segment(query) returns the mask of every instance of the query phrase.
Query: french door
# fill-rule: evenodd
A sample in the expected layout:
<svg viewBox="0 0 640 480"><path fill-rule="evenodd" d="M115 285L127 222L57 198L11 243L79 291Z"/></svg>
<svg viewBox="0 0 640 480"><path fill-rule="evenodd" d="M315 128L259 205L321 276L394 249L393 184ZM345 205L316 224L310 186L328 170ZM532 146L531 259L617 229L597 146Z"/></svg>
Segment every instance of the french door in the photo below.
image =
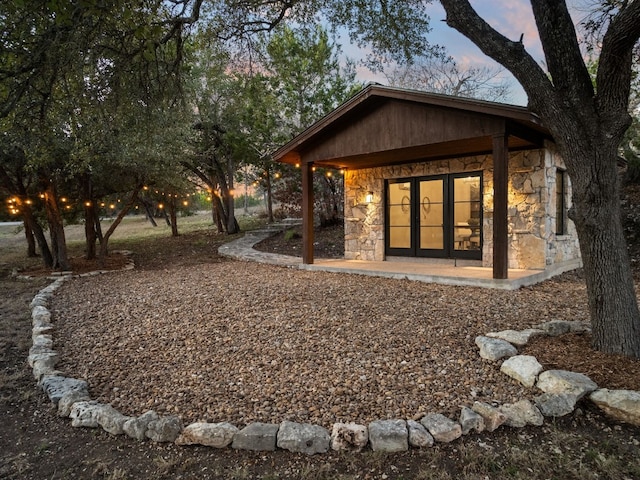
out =
<svg viewBox="0 0 640 480"><path fill-rule="evenodd" d="M454 174L390 180L386 181L385 234L386 255L426 257L481 259L482 245L482 180L481 171L472 173Z"/></svg>

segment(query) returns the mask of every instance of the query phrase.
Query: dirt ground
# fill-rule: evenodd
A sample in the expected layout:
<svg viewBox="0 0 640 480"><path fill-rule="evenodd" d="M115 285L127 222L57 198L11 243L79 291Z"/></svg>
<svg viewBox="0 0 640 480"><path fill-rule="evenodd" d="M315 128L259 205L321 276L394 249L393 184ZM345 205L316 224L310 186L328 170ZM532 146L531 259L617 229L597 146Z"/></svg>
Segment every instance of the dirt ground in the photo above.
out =
<svg viewBox="0 0 640 480"><path fill-rule="evenodd" d="M493 433L467 436L450 444L438 444L434 448L389 455L368 451L358 454L330 453L320 456L309 457L282 451L272 453L219 450L203 447L179 447L112 436L101 430L71 428L69 419L60 419L45 396L37 387L26 362L31 336L28 304L35 293L47 283L43 280L19 281L10 277L11 267L5 265L0 271L0 416L0 478L17 479L234 479L459 479L640 479L640 429L610 421L589 404L584 402L572 415L547 422L543 427L514 430L504 427ZM165 270L177 265L226 262L215 253L219 244L227 239L208 230L187 233L177 238L162 237L146 242L113 244L114 248L134 249L137 268L148 270Z"/></svg>

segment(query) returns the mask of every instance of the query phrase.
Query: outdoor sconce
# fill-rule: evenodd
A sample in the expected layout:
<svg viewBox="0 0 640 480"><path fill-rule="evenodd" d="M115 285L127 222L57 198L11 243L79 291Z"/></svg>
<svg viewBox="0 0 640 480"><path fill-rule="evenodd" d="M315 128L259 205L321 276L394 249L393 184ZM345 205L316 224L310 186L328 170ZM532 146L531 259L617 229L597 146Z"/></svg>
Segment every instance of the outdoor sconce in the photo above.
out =
<svg viewBox="0 0 640 480"><path fill-rule="evenodd" d="M368 204L372 203L373 201L373 192L370 191L366 193L365 199L365 203Z"/></svg>

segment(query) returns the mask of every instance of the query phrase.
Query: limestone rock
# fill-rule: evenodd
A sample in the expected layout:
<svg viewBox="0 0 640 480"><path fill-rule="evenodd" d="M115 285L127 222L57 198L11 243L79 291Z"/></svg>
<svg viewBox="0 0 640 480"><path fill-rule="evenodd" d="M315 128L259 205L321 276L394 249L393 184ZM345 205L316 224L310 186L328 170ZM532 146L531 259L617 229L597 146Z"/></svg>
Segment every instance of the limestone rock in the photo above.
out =
<svg viewBox="0 0 640 480"><path fill-rule="evenodd" d="M640 426L640 392L627 390L619 390L599 389L592 393L589 398L601 409L608 415L620 421L632 424L636 426Z"/></svg>
<svg viewBox="0 0 640 480"><path fill-rule="evenodd" d="M60 398L57 405L58 409L58 416L63 417L69 417L71 410L73 406L76 402L85 402L91 400L89 396L85 391L75 390L70 390L72 391L65 392Z"/></svg>
<svg viewBox="0 0 640 480"><path fill-rule="evenodd" d="M45 361L52 367L56 365L59 359L59 356L57 352L51 350L46 347L36 346L37 349L41 351L38 352L30 353L27 360L30 367L33 368L36 361Z"/></svg>
<svg viewBox="0 0 640 480"><path fill-rule="evenodd" d="M50 325L51 315L50 311L45 307L40 305L36 305L32 310L32 322L33 326L37 326Z"/></svg>
<svg viewBox="0 0 640 480"><path fill-rule="evenodd" d="M269 424L258 422L248 425L233 436L232 448L236 449L258 451L273 451L276 449L277 435L279 428L279 424Z"/></svg>
<svg viewBox="0 0 640 480"><path fill-rule="evenodd" d="M512 330L508 330L497 332L491 332L486 334L487 337L502 339L516 346L523 346L527 344L532 337L547 335L544 330L535 328L537 329L527 329L520 331Z"/></svg>
<svg viewBox="0 0 640 480"><path fill-rule="evenodd" d="M521 428L527 425L541 426L544 422L544 417L538 408L528 400L524 399L512 404L507 404L503 405L498 409L507 416L506 425L517 428Z"/></svg>
<svg viewBox="0 0 640 480"><path fill-rule="evenodd" d="M423 417L419 422L426 428L436 441L448 443L458 438L462 435L462 430L460 424L451 420L442 414L437 413L433 414L429 414Z"/></svg>
<svg viewBox="0 0 640 480"><path fill-rule="evenodd" d="M501 366L501 371L512 378L518 381L526 387L533 387L538 375L543 369L542 365L537 360L535 357L527 355L516 355L504 361Z"/></svg>
<svg viewBox="0 0 640 480"><path fill-rule="evenodd" d="M106 406L94 400L92 401L77 402L73 404L70 414L70 418L72 419L72 427L80 427L97 428L100 426L97 418L97 413L99 409Z"/></svg>
<svg viewBox="0 0 640 480"><path fill-rule="evenodd" d="M228 422L216 423L209 423L199 422L191 424L186 427L175 441L176 445L191 445L196 444L219 448L225 448L231 443L236 432L238 432L238 428Z"/></svg>
<svg viewBox="0 0 640 480"><path fill-rule="evenodd" d="M332 428L331 439L331 449L341 451L339 450L355 451L359 452L365 447L368 441L368 430L366 426L353 423L335 423Z"/></svg>
<svg viewBox="0 0 640 480"><path fill-rule="evenodd" d="M120 435L124 434L123 425L132 418L123 414L110 405L107 405L99 411L97 420L99 425L107 432L113 435Z"/></svg>
<svg viewBox="0 0 640 480"><path fill-rule="evenodd" d="M375 420L368 425L369 431L369 439L371 446L374 451L391 452L398 452L408 450L408 431L406 421L397 419L395 420Z"/></svg>
<svg viewBox="0 0 640 480"><path fill-rule="evenodd" d="M182 430L182 423L179 417L175 416L165 416L149 422L146 433L147 437L156 442L174 442Z"/></svg>
<svg viewBox="0 0 640 480"><path fill-rule="evenodd" d="M33 366L32 371L34 379L38 381L45 376L54 376L62 373L55 369L55 364L57 363L58 357L56 356L50 356L52 357L47 357L33 361Z"/></svg>
<svg viewBox="0 0 640 480"><path fill-rule="evenodd" d="M561 417L574 411L577 398L575 395L564 393L546 393L534 398L534 402L542 414L546 417Z"/></svg>
<svg viewBox="0 0 640 480"><path fill-rule="evenodd" d="M51 297L50 293L46 293L38 292L40 293L36 294L30 303L30 308L32 309L37 306L47 307L48 304Z"/></svg>
<svg viewBox="0 0 640 480"><path fill-rule="evenodd" d="M514 346L504 340L482 336L478 336L475 340L476 345L480 348L480 355L482 358L494 361L499 360L505 357L510 357L516 355L517 351Z"/></svg>
<svg viewBox="0 0 640 480"><path fill-rule="evenodd" d="M485 425L484 418L478 413L467 407L462 407L459 419L463 435L467 435L471 430L475 430L479 433L485 430Z"/></svg>
<svg viewBox="0 0 640 480"><path fill-rule="evenodd" d="M159 415L154 411L150 410L136 418L132 418L126 421L123 426L123 430L126 435L130 437L141 441L147 438L146 434L150 423L159 419Z"/></svg>
<svg viewBox="0 0 640 480"><path fill-rule="evenodd" d="M574 395L578 400L587 394L598 388L596 384L584 374L561 370L550 370L540 373L536 386L545 393L566 394Z"/></svg>
<svg viewBox="0 0 640 480"><path fill-rule="evenodd" d="M33 335L32 338L32 342L34 346L41 346L51 348L53 347L53 343L52 336L49 334L39 334L37 335Z"/></svg>
<svg viewBox="0 0 640 480"><path fill-rule="evenodd" d="M434 442L434 438L424 426L418 422L414 420L407 420L408 436L408 441L410 446L418 448L429 447L433 446Z"/></svg>
<svg viewBox="0 0 640 480"><path fill-rule="evenodd" d="M303 424L287 421L283 421L280 425L277 435L277 447L294 452L303 453L310 455L317 453L327 453L331 442L331 438L327 430L317 425Z"/></svg>
<svg viewBox="0 0 640 480"><path fill-rule="evenodd" d="M591 330L587 322L555 320L547 322L535 326L535 327L544 331L551 336L559 336L570 332L579 333L587 332Z"/></svg>
<svg viewBox="0 0 640 480"><path fill-rule="evenodd" d="M77 391L87 395L88 397L88 385L86 381L55 375L46 375L40 379L40 386L52 402L57 405L61 397L65 394L72 391Z"/></svg>
<svg viewBox="0 0 640 480"><path fill-rule="evenodd" d="M472 410L482 416L484 420L485 428L487 431L492 432L507 421L507 417L495 407L483 402L475 401L472 407Z"/></svg>

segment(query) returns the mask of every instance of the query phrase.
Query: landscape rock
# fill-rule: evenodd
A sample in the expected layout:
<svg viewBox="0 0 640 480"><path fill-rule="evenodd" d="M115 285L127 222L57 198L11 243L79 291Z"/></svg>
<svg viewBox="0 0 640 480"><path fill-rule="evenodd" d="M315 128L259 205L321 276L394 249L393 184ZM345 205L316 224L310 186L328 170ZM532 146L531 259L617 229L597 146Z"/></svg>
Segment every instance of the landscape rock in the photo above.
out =
<svg viewBox="0 0 640 480"><path fill-rule="evenodd" d="M51 314L49 310L45 307L40 305L36 305L32 310L32 320L33 326L51 325L50 320L51 322Z"/></svg>
<svg viewBox="0 0 640 480"><path fill-rule="evenodd" d="M32 309L37 306L47 307L50 299L51 299L51 293L45 293L39 292L41 293L36 294L30 303L30 308Z"/></svg>
<svg viewBox="0 0 640 480"><path fill-rule="evenodd" d="M55 369L55 365L58 360L58 356L52 356L46 357L33 361L32 371L34 379L38 381L45 376L52 376L57 375L62 373Z"/></svg>
<svg viewBox="0 0 640 480"><path fill-rule="evenodd" d="M534 398L534 402L542 414L546 417L561 417L571 413L575 408L577 398L575 395L564 393L545 393Z"/></svg>
<svg viewBox="0 0 640 480"><path fill-rule="evenodd" d="M527 344L531 338L548 334L542 329L533 328L535 329L527 329L519 331L513 330L508 330L497 332L490 332L485 335L488 337L501 339L517 346L523 346Z"/></svg>
<svg viewBox="0 0 640 480"><path fill-rule="evenodd" d="M459 438L462 434L462 430L460 424L439 413L425 415L420 421L420 422L429 432L433 437L435 441L447 443Z"/></svg>
<svg viewBox="0 0 640 480"><path fill-rule="evenodd" d="M589 399L593 402L608 415L617 420L637 426L640 426L640 392L628 390L620 390L598 389L590 395Z"/></svg>
<svg viewBox="0 0 640 480"><path fill-rule="evenodd" d="M494 361L499 360L505 357L510 357L517 354L516 348L508 342L500 339L483 336L478 336L475 340L476 345L479 347L480 351L479 353L482 358Z"/></svg>
<svg viewBox="0 0 640 480"><path fill-rule="evenodd" d="M231 444L235 435L238 431L238 428L228 422L216 423L210 423L198 422L186 426L175 442L178 445L191 445L195 444L208 446L218 448L224 448Z"/></svg>
<svg viewBox="0 0 640 480"><path fill-rule="evenodd" d="M408 450L408 431L406 422L404 420L397 419L393 420L375 420L368 425L369 433L369 440L372 450L384 452L398 452Z"/></svg>
<svg viewBox="0 0 640 480"><path fill-rule="evenodd" d="M174 442L182 430L182 423L179 417L175 416L165 416L149 422L146 433L147 437L156 442Z"/></svg>
<svg viewBox="0 0 640 480"><path fill-rule="evenodd" d="M537 360L534 356L526 355L516 355L504 361L501 366L501 371L510 377L515 379L525 386L529 387L533 387L538 375L543 369L542 365Z"/></svg>
<svg viewBox="0 0 640 480"><path fill-rule="evenodd" d="M58 353L49 349L45 347L38 346L37 348L49 351L43 351L36 353L30 353L28 357L27 361L30 367L33 368L36 361L45 361L52 367L56 365L59 359Z"/></svg>
<svg viewBox="0 0 640 480"><path fill-rule="evenodd" d="M472 410L482 416L484 420L485 428L487 431L492 432L507 421L507 417L497 408L490 405L484 402L475 401L472 407Z"/></svg>
<svg viewBox="0 0 640 480"><path fill-rule="evenodd" d="M418 448L431 447L434 443L434 438L424 426L418 422L414 420L407 420L408 436L408 441L410 446Z"/></svg>
<svg viewBox="0 0 640 480"><path fill-rule="evenodd" d="M86 381L77 379L54 375L48 375L40 378L40 386L52 402L57 405L61 397L67 393L74 391L80 392L88 396L88 385Z"/></svg>
<svg viewBox="0 0 640 480"><path fill-rule="evenodd" d="M467 435L471 430L475 430L479 433L485 430L485 425L484 418L478 413L467 407L462 407L459 419L459 422L461 426L461 430L463 435Z"/></svg>
<svg viewBox="0 0 640 480"><path fill-rule="evenodd" d="M49 334L40 334L32 336L32 342L34 346L39 346L51 348L53 347L53 343L52 336Z"/></svg>
<svg viewBox="0 0 640 480"><path fill-rule="evenodd" d="M303 453L310 455L317 453L326 453L329 449L331 438L327 430L320 426L308 424L303 424L287 421L283 421L280 425L277 435L277 447L294 452Z"/></svg>
<svg viewBox="0 0 640 480"><path fill-rule="evenodd" d="M72 419L72 427L78 427L97 428L100 426L98 422L98 411L106 405L94 400L92 401L77 402L73 404L70 414L70 418Z"/></svg>
<svg viewBox="0 0 640 480"><path fill-rule="evenodd" d="M129 420L133 418L123 414L110 405L107 405L98 412L98 424L107 432L113 435L120 435L124 434L123 425Z"/></svg>
<svg viewBox="0 0 640 480"><path fill-rule="evenodd" d="M353 423L335 423L332 428L331 439L331 449L339 451L354 451L359 452L365 447L368 442L368 430L366 426Z"/></svg>
<svg viewBox="0 0 640 480"><path fill-rule="evenodd" d="M575 333L582 333L591 331L589 324L587 322L573 321L554 320L552 321L546 322L535 326L534 328L541 329L551 336L559 336L570 332Z"/></svg>
<svg viewBox="0 0 640 480"><path fill-rule="evenodd" d="M562 370L550 370L540 373L536 386L545 393L566 394L574 395L577 400L598 388L596 384L584 374Z"/></svg>
<svg viewBox="0 0 640 480"><path fill-rule="evenodd" d="M58 412L58 416L63 417L69 417L72 408L74 403L79 402L83 402L91 400L87 392L79 390L70 390L72 391L65 392L60 398L57 404Z"/></svg>
<svg viewBox="0 0 640 480"><path fill-rule="evenodd" d="M503 405L499 408L501 412L507 416L506 425L517 428L521 428L527 425L541 426L544 422L544 417L538 408L528 400L524 399L512 404L507 404Z"/></svg>
<svg viewBox="0 0 640 480"><path fill-rule="evenodd" d="M279 424L268 424L259 422L255 422L248 425L235 434L232 443L232 448L236 449L258 451L273 451L276 449L277 435L279 428Z"/></svg>
<svg viewBox="0 0 640 480"><path fill-rule="evenodd" d="M139 416L134 418L131 418L124 423L123 430L126 435L130 437L141 441L147 438L146 434L148 429L149 424L153 421L157 421L160 417L155 411L150 410Z"/></svg>

